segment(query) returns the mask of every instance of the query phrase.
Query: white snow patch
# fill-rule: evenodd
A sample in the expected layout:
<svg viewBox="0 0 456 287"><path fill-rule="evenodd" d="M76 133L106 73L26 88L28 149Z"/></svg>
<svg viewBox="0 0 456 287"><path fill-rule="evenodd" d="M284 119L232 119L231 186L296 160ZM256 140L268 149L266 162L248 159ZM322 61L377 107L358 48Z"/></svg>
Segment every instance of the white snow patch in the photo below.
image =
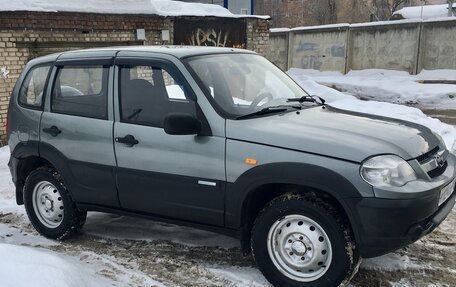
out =
<svg viewBox="0 0 456 287"><path fill-rule="evenodd" d="M80 260L84 262L93 266L98 269L97 273L101 273L110 274L113 279L117 282L119 282L118 286L144 286L163 287L167 287L164 284L151 278L150 276L140 271L138 266L132 262L124 265L121 259L111 256L104 254L98 254L94 252L86 252L86 251L79 254ZM133 269L126 266L133 266Z"/></svg>
<svg viewBox="0 0 456 287"><path fill-rule="evenodd" d="M216 275L223 277L232 282L234 286L242 286L257 287L272 286L265 278L258 269L254 268L244 267L224 266L222 267L218 266L216 267L208 267L207 269Z"/></svg>
<svg viewBox="0 0 456 287"><path fill-rule="evenodd" d="M361 266L361 268L371 270L375 270L394 271L412 269L417 269L421 267L413 262L409 257L405 255L401 255L397 253L390 253L379 257L368 259L363 259Z"/></svg>
<svg viewBox="0 0 456 287"><path fill-rule="evenodd" d="M390 282L391 286L392 287L404 287L413 286L413 284L407 279L403 278L398 282ZM428 287L430 287L429 285Z"/></svg>
<svg viewBox="0 0 456 287"><path fill-rule="evenodd" d="M347 23L340 23L336 24L329 24L325 25L309 26L297 27L290 29L290 31L294 31L311 30L330 29L342 29L350 27L351 25Z"/></svg>
<svg viewBox="0 0 456 287"><path fill-rule="evenodd" d="M291 30L288 28L271 28L270 31L272 33L279 33L284 32L288 32Z"/></svg>
<svg viewBox="0 0 456 287"><path fill-rule="evenodd" d="M419 73L416 77L421 80L449 80L456 81L456 70L442 69L438 70L424 70Z"/></svg>
<svg viewBox="0 0 456 287"><path fill-rule="evenodd" d="M3 243L19 245L36 246L52 246L60 244L41 236L28 233L20 229L12 227L2 223L0 223L0 244Z"/></svg>
<svg viewBox="0 0 456 287"><path fill-rule="evenodd" d="M15 197L15 188L13 183L11 179L11 175L7 164L10 156L10 151L8 146L0 148L0 157L1 161L0 168L0 198L3 200L0 200L0 212L6 214L4 213L9 213L13 212L14 213L25 214L25 211L22 209L18 210Z"/></svg>
<svg viewBox="0 0 456 287"><path fill-rule="evenodd" d="M449 4L443 4L441 5L429 5L421 6L405 7L393 13L393 15L400 15L404 18L407 19L420 18L427 19L444 17L448 17L448 10ZM452 6L456 8L456 3Z"/></svg>
<svg viewBox="0 0 456 287"><path fill-rule="evenodd" d="M48 12L76 12L91 13L114 14L150 14L164 16L210 16L236 18L254 17L258 18L269 19L269 16L255 16L237 15L232 13L227 9L219 5L195 3L189 3L177 1L165 0L99 0L95 1L75 0L61 0L57 1L43 0L0 0L0 11L25 11Z"/></svg>
<svg viewBox="0 0 456 287"><path fill-rule="evenodd" d="M114 286L108 280L96 275L94 270L74 259L73 258L42 249L0 243L0 270L1 286L27 287L31 286L36 287L92 287Z"/></svg>
<svg viewBox="0 0 456 287"><path fill-rule="evenodd" d="M345 75L335 73L321 72L313 70L309 70L292 68L288 73L293 76L298 75L302 77L306 76L319 83L329 87L333 87L341 91L355 96L359 98L363 98L371 100L377 100L400 104L415 104L421 107L430 108L456 109L456 85L452 84L423 84L419 81L426 80L451 80L456 79L456 71L450 70L442 70L424 71L416 77L403 71L398 71L375 69L355 71L351 71Z"/></svg>
<svg viewBox="0 0 456 287"><path fill-rule="evenodd" d="M362 23L358 23L352 24L351 23L350 28L356 28L374 26L383 26L394 25L403 24L418 23L422 22L422 19L405 19L403 20L387 21L368 22Z"/></svg>

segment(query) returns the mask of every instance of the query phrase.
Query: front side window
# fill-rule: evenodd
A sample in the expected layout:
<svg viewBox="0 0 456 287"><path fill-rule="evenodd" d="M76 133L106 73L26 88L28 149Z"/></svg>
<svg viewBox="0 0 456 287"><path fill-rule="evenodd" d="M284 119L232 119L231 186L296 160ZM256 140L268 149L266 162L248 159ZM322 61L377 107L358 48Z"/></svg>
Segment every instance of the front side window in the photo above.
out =
<svg viewBox="0 0 456 287"><path fill-rule="evenodd" d="M208 95L212 98L215 105L231 118L236 118L265 108L283 105L290 105L288 99L295 99L308 96L306 92L299 86L288 76L278 68L261 56L250 54L216 54L188 58L187 62Z"/></svg>
<svg viewBox="0 0 456 287"><path fill-rule="evenodd" d="M31 107L41 107L43 98L43 94L47 79L50 68L50 66L40 66L31 70L27 75L25 79L22 84L19 94L19 102L23 105Z"/></svg>
<svg viewBox="0 0 456 287"><path fill-rule="evenodd" d="M159 67L149 66L125 65L120 67L120 96L121 118L122 122L159 127L163 127L163 121L167 114L172 113L184 113L196 115L196 103L189 99L189 90L185 86L178 76L172 73L167 69Z"/></svg>
<svg viewBox="0 0 456 287"><path fill-rule="evenodd" d="M95 66L67 66L59 68L53 88L52 99L52 112L102 119L107 119L107 97L108 67L93 65Z"/></svg>

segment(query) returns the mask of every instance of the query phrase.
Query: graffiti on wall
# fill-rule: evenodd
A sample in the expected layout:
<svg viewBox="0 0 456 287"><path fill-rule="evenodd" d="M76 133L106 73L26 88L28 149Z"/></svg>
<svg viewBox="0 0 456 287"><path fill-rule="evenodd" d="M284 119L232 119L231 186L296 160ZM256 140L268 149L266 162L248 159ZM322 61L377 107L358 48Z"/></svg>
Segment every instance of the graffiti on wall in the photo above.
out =
<svg viewBox="0 0 456 287"><path fill-rule="evenodd" d="M345 59L346 53L346 49L345 45L335 44L337 43L319 43L304 41L301 40L296 46L295 50L295 54L298 59L300 68L309 69L321 70L325 64L327 65L331 65Z"/></svg>
<svg viewBox="0 0 456 287"><path fill-rule="evenodd" d="M224 31L220 28L217 32L215 29L209 29L205 30L198 28L190 35L190 40L188 41L191 45L202 46L207 46L226 47L228 36L229 38L230 31Z"/></svg>
<svg viewBox="0 0 456 287"><path fill-rule="evenodd" d="M0 77L5 78L3 79L8 79L10 71L9 71L7 66L2 66L4 67L0 67Z"/></svg>
<svg viewBox="0 0 456 287"><path fill-rule="evenodd" d="M201 21L201 20L178 19L175 23L174 32L174 43L180 45L208 46L221 47L225 47L246 48L246 23L238 19L210 20Z"/></svg>

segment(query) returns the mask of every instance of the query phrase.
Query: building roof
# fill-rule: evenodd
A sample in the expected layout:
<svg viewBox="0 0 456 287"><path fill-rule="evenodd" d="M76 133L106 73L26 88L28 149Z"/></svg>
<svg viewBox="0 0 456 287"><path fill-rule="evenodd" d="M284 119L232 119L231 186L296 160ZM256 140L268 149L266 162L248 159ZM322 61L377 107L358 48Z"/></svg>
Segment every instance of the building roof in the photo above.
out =
<svg viewBox="0 0 456 287"><path fill-rule="evenodd" d="M268 16L255 16L237 15L232 13L227 9L219 5L196 3L190 3L168 0L57 0L0 0L0 11L22 11L45 12L75 12L105 14L140 14L166 16L210 16L235 18L254 17L266 19L271 18Z"/></svg>
<svg viewBox="0 0 456 287"><path fill-rule="evenodd" d="M397 11L393 14L392 19L410 19L417 18L430 19L435 18L448 17L448 4L444 4L440 5L430 5L420 6L406 7L401 9ZM453 9L456 10L456 2L453 6Z"/></svg>

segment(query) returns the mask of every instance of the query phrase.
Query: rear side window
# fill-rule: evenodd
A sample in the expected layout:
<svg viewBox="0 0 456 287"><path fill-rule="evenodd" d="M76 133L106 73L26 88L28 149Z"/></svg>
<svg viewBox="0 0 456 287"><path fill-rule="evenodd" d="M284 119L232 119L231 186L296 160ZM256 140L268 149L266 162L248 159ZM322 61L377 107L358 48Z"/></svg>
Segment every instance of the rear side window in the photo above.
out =
<svg viewBox="0 0 456 287"><path fill-rule="evenodd" d="M38 108L42 106L43 94L46 82L50 68L50 66L38 66L40 67L33 68L27 75L25 79L22 84L19 94L19 102L23 105L29 107L34 107Z"/></svg>
<svg viewBox="0 0 456 287"><path fill-rule="evenodd" d="M101 65L96 65L92 66L67 66L59 68L55 81L52 94L52 112L101 119L107 119L107 90L108 74L109 68Z"/></svg>

